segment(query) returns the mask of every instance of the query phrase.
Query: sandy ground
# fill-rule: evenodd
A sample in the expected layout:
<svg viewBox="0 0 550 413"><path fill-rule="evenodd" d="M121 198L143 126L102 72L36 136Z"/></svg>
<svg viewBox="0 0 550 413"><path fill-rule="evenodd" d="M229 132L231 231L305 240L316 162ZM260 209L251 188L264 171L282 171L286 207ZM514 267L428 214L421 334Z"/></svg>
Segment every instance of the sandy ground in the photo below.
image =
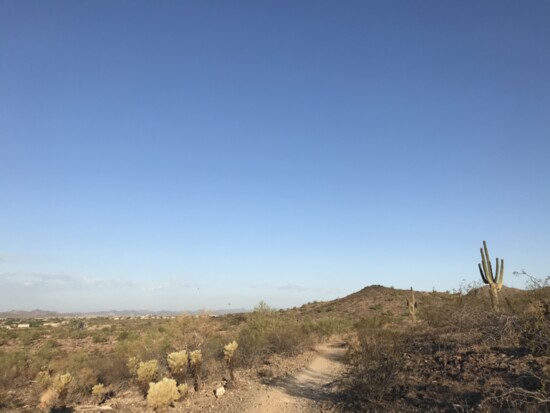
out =
<svg viewBox="0 0 550 413"><path fill-rule="evenodd" d="M316 348L317 355L305 369L294 375L277 381L269 386L262 388L257 397L251 401L248 406L243 406L243 412L266 413L288 412L293 413L305 413L330 411L330 401L336 388L336 381L340 376L343 370L343 359L346 349L343 343L337 342L319 344Z"/></svg>

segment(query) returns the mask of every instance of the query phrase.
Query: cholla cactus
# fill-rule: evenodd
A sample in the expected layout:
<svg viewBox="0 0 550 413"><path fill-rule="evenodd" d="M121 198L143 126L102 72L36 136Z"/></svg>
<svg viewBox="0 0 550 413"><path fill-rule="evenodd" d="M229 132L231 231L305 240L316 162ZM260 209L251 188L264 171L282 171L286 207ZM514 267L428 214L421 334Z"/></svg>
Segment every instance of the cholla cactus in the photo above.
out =
<svg viewBox="0 0 550 413"><path fill-rule="evenodd" d="M140 358L136 356L132 357L130 357L127 362L126 365L132 377L137 377L137 371L141 362Z"/></svg>
<svg viewBox="0 0 550 413"><path fill-rule="evenodd" d="M108 397L108 391L102 383L101 383L94 385L92 388L92 395L98 404L100 404L104 402Z"/></svg>
<svg viewBox="0 0 550 413"><path fill-rule="evenodd" d="M69 373L64 374L55 376L52 383L52 387L57 391L59 400L62 402L66 397L68 395L69 387L73 379L72 375Z"/></svg>
<svg viewBox="0 0 550 413"><path fill-rule="evenodd" d="M150 383L147 395L147 404L154 409L163 409L172 405L175 401L179 400L181 396L176 383L174 379L163 378L162 380L156 383Z"/></svg>
<svg viewBox="0 0 550 413"><path fill-rule="evenodd" d="M97 384L92 387L92 395L97 396L102 394L106 391L104 385L101 383Z"/></svg>
<svg viewBox="0 0 550 413"><path fill-rule="evenodd" d="M64 404L64 402L68 394L69 387L73 379L70 373L60 375L56 375L51 382L51 387L46 390L41 396L40 400L39 409L43 411L48 412L52 411L54 408Z"/></svg>
<svg viewBox="0 0 550 413"><path fill-rule="evenodd" d="M189 387L187 383L183 383L185 384L181 384L177 387L178 391L179 392L182 399L187 397L189 393Z"/></svg>
<svg viewBox="0 0 550 413"><path fill-rule="evenodd" d="M201 386L200 385L200 372L202 364L202 355L201 350L195 350L190 353L189 358L189 362L193 376L194 382L194 390L199 391Z"/></svg>
<svg viewBox="0 0 550 413"><path fill-rule="evenodd" d="M138 384L142 391L146 394L148 386L150 382L154 382L157 376L158 372L158 361L153 359L146 362L140 362L137 371L137 380Z"/></svg>
<svg viewBox="0 0 550 413"><path fill-rule="evenodd" d="M411 288L411 299L407 299L407 304L408 310L412 323L415 324L416 322L416 314L418 306L414 295L414 291L412 287Z"/></svg>
<svg viewBox="0 0 550 413"><path fill-rule="evenodd" d="M231 380L235 380L234 371L235 357L235 353L238 347L238 343L234 340L233 341L229 343L224 346L224 359L229 370Z"/></svg>
<svg viewBox="0 0 550 413"><path fill-rule="evenodd" d="M482 261L478 266L483 282L489 285L490 289L491 304L494 311L499 311L499 299L498 294L502 288L503 282L504 262L502 258L499 263L498 256L496 259L496 272L494 276L486 242L483 240L483 246L480 250Z"/></svg>
<svg viewBox="0 0 550 413"><path fill-rule="evenodd" d="M183 383L187 371L189 360L189 356L186 350L182 350L182 351L170 353L167 358L168 365L172 375L179 383Z"/></svg>

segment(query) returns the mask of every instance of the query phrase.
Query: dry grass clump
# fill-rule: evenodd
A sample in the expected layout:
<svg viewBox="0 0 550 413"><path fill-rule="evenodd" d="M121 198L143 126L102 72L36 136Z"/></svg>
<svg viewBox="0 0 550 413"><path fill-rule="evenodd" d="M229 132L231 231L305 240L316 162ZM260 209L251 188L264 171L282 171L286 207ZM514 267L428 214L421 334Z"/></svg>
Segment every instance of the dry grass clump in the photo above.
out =
<svg viewBox="0 0 550 413"><path fill-rule="evenodd" d="M57 406L59 399L57 391L52 388L50 388L41 394L40 398L40 402L38 407L41 411L46 412L50 412Z"/></svg>

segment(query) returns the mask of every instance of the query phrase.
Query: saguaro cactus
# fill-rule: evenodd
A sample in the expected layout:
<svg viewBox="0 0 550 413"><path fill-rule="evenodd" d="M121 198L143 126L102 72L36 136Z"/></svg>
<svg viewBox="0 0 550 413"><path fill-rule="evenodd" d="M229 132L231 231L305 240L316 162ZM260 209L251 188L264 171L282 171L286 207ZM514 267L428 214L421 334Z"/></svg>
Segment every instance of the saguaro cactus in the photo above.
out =
<svg viewBox="0 0 550 413"><path fill-rule="evenodd" d="M412 287L411 288L411 299L407 298L407 305L409 314L412 322L416 324L416 314L418 306L414 295L414 291Z"/></svg>
<svg viewBox="0 0 550 413"><path fill-rule="evenodd" d="M499 299L498 294L502 288L503 282L504 262L502 258L499 262L498 256L496 259L496 271L493 275L493 271L486 242L483 240L483 248L480 248L481 258L482 262L478 264L481 277L484 283L489 285L490 289L491 304L494 311L498 311L499 307Z"/></svg>

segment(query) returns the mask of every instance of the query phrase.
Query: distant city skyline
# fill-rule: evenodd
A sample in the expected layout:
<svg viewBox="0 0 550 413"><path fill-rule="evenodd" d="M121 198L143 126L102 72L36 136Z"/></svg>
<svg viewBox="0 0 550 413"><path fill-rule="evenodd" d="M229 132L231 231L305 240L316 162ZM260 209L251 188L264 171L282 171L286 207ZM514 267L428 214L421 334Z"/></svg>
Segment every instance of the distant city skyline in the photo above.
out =
<svg viewBox="0 0 550 413"><path fill-rule="evenodd" d="M504 285L521 288L525 282L511 273L523 270L541 279L550 273L550 3L542 1L426 2L153 2L121 0L116 2L2 1L0 9L0 311L41 309L66 312L135 309L178 311L204 309L251 308L261 300L277 308L342 297L373 284L421 290L452 290L478 279L479 248L486 239L493 263L497 256L505 261Z"/></svg>

